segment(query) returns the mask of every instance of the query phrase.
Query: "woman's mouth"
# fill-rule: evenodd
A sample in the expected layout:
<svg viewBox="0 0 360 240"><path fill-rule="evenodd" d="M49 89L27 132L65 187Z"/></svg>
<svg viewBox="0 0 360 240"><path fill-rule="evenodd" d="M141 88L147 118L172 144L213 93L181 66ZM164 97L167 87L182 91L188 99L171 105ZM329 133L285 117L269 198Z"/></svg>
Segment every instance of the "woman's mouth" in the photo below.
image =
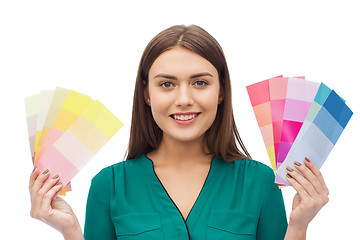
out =
<svg viewBox="0 0 360 240"><path fill-rule="evenodd" d="M177 123L181 125L186 125L190 124L195 121L197 117L200 113L195 113L191 112L193 113L178 113L170 115L171 118Z"/></svg>

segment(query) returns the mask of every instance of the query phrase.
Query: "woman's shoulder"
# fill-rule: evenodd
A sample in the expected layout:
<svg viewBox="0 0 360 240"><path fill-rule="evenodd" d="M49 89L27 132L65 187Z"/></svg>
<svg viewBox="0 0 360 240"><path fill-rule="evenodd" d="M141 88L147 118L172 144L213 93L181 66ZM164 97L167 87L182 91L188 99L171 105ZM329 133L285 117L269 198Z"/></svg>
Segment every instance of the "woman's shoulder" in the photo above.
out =
<svg viewBox="0 0 360 240"><path fill-rule="evenodd" d="M117 177L125 174L125 171L139 171L139 168L141 168L142 155L139 158L124 160L106 167L101 170L94 176L93 181L96 180L107 180L112 179L116 176Z"/></svg>
<svg viewBox="0 0 360 240"><path fill-rule="evenodd" d="M235 160L232 162L235 170L247 175L248 177L252 176L257 179L264 178L267 180L273 181L275 176L274 173L273 169L267 165L259 161L251 159L246 158L244 159L239 159Z"/></svg>
<svg viewBox="0 0 360 240"><path fill-rule="evenodd" d="M241 167L241 166L258 170L258 171L273 172L273 170L267 165L257 160L246 158L242 158L244 159L237 159L232 162L236 165L235 166Z"/></svg>

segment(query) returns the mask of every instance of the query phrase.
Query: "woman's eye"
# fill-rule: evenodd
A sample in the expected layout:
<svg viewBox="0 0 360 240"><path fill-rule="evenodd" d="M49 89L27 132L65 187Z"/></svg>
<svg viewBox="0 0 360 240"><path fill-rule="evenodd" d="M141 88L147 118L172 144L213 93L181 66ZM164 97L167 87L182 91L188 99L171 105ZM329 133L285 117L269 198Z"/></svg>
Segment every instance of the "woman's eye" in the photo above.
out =
<svg viewBox="0 0 360 240"><path fill-rule="evenodd" d="M198 82L197 80L194 84L197 86L202 86L207 85L207 82L200 80Z"/></svg>
<svg viewBox="0 0 360 240"><path fill-rule="evenodd" d="M165 88L169 88L173 86L174 85L170 82L165 82L160 85Z"/></svg>

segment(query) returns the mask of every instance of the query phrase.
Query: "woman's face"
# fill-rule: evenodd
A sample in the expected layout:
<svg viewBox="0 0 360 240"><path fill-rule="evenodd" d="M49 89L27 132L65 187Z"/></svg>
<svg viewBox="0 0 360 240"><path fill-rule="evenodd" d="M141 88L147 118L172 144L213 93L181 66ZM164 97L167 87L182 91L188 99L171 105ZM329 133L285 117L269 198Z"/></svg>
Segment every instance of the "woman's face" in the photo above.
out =
<svg viewBox="0 0 360 240"><path fill-rule="evenodd" d="M211 63L199 55L191 51L181 47L176 47L162 53L154 62L149 70L148 93L145 93L145 97L152 110L152 114L158 126L162 129L164 138L169 137L177 141L192 141L200 139L213 123L216 115L219 101L220 86L217 69Z"/></svg>

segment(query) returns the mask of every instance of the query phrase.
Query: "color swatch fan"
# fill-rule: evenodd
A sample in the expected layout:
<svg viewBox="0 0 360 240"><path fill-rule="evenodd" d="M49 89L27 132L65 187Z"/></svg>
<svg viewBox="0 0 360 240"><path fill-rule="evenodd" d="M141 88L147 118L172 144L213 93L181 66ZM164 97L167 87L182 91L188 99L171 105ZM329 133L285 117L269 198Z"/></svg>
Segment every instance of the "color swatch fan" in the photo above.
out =
<svg viewBox="0 0 360 240"><path fill-rule="evenodd" d="M295 161L302 163L306 157L312 160L319 169L326 159L353 114L346 104L344 100L324 84L305 80L305 77L288 77L279 76L247 86L249 96L265 145L273 169L276 174L275 181L279 185L290 185L286 179L286 166L293 167Z"/></svg>
<svg viewBox="0 0 360 240"><path fill-rule="evenodd" d="M51 172L50 177L58 173L63 186L68 185L61 190L60 194L65 195L65 191L69 191L70 181L99 150L108 142L123 125L109 110L98 101L93 100L89 97L74 91L57 87L54 91L42 91L38 94L32 96L25 99L25 104L30 147L34 166L38 166L40 173L47 169Z"/></svg>

